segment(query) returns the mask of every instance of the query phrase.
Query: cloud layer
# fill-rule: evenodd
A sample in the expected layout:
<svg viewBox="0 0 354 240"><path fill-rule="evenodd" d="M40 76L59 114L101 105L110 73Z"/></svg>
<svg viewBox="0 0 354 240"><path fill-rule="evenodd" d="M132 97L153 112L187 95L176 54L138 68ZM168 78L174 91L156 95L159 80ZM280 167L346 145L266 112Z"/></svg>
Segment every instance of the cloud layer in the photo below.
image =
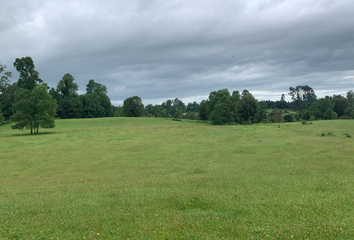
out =
<svg viewBox="0 0 354 240"><path fill-rule="evenodd" d="M66 72L72 74L79 86L80 92L84 93L86 85L90 78L107 86L112 103L121 104L125 98L137 95L143 99L144 104L160 102L177 97L186 102L205 99L211 91L227 88L231 91L247 89L259 99L279 100L282 93L287 93L290 86L309 84L314 89L319 97L335 94L344 94L349 90L354 88L354 20L352 13L354 2L350 0L327 1L323 0L271 1L241 1L227 0L220 2L208 0L189 1L185 0L143 0L119 1L107 0L63 1L13 0L2 4L0 10L0 61L15 73L12 65L15 58L31 56L42 79L52 87L56 87L57 83ZM17 81L16 73L11 81Z"/></svg>

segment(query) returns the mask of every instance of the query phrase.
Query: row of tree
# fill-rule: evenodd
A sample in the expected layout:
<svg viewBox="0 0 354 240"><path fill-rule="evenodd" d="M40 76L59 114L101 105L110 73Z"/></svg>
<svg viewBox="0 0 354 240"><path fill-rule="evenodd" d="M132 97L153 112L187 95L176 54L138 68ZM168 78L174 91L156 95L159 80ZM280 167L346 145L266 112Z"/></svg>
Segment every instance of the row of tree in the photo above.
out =
<svg viewBox="0 0 354 240"><path fill-rule="evenodd" d="M121 116L132 117L146 116L150 117L183 118L208 120L215 124L226 124L264 122L275 122L305 120L347 118L354 118L354 92L349 90L346 97L336 95L318 99L313 89L309 85L290 87L288 93L291 97L291 102L285 100L285 94L282 95L279 101L257 101L249 91L245 90L241 93L237 91L230 92L226 89L211 92L208 98L199 104L195 102L186 104L177 98L155 105L150 104L144 107L141 98L137 96L127 98L122 107L113 106L107 94L107 87L91 79L86 86L86 94L78 95L78 87L73 76L68 73L64 75L55 88L50 88L39 78L39 74L35 69L32 58L27 57L14 60L14 65L20 76L17 82L9 85L9 78L13 75L6 71L6 66L0 64L0 123L6 120L17 122L12 127L20 129L27 128L38 131L38 127L54 127L54 117L64 118L85 118ZM290 114L288 110L297 111ZM267 109L273 109L270 113Z"/></svg>

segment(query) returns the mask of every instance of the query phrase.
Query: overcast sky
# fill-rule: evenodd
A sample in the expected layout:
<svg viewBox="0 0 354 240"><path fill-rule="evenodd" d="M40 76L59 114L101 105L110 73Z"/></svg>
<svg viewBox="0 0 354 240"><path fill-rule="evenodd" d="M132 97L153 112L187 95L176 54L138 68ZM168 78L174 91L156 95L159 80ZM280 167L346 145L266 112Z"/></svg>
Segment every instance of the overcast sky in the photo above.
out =
<svg viewBox="0 0 354 240"><path fill-rule="evenodd" d="M79 86L79 93L84 93L88 81L92 79L107 86L109 96L113 104L120 105L126 98L137 95L142 98L144 104L157 104L177 97L186 103L206 99L211 91L227 88L231 91L247 89L259 100L279 100L282 93L286 93L286 100L290 101L289 88L307 84L313 88L318 97L336 94L345 95L348 90L354 89L354 0L248 0L192 0L41 0L0 0L0 60L13 74L12 82L18 81L18 75L13 66L14 59L27 56L31 57L40 76L51 87L55 87L65 73L71 73Z"/></svg>

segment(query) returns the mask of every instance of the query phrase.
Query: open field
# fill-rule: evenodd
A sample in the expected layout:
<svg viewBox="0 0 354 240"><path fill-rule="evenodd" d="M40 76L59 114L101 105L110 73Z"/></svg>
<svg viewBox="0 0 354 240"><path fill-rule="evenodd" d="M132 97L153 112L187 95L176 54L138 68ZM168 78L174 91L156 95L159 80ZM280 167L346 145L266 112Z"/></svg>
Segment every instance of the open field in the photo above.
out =
<svg viewBox="0 0 354 240"><path fill-rule="evenodd" d="M298 122L293 123L223 126L149 118L101 118L103 119L58 120L54 129L40 129L39 135L29 135L29 131L11 130L9 125L0 126L0 239L213 239L354 239L354 138L347 138L344 134L354 135L354 120L315 121L310 125L303 125ZM320 136L332 131L336 136Z"/></svg>

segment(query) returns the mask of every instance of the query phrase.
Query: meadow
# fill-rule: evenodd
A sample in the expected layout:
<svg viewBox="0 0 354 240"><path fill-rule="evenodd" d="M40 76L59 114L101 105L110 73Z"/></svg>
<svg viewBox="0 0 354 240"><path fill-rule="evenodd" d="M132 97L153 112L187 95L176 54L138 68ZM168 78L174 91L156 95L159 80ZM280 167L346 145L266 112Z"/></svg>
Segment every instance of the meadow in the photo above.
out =
<svg viewBox="0 0 354 240"><path fill-rule="evenodd" d="M188 121L173 121L169 119L141 118L101 118L97 119L81 119L57 120L55 129L40 129L40 134L30 135L28 130L20 131L11 129L9 125L0 125L0 239L354 239L354 138L347 137L354 134L354 120L315 121L311 124L304 125L299 122L292 123L219 126Z"/></svg>

